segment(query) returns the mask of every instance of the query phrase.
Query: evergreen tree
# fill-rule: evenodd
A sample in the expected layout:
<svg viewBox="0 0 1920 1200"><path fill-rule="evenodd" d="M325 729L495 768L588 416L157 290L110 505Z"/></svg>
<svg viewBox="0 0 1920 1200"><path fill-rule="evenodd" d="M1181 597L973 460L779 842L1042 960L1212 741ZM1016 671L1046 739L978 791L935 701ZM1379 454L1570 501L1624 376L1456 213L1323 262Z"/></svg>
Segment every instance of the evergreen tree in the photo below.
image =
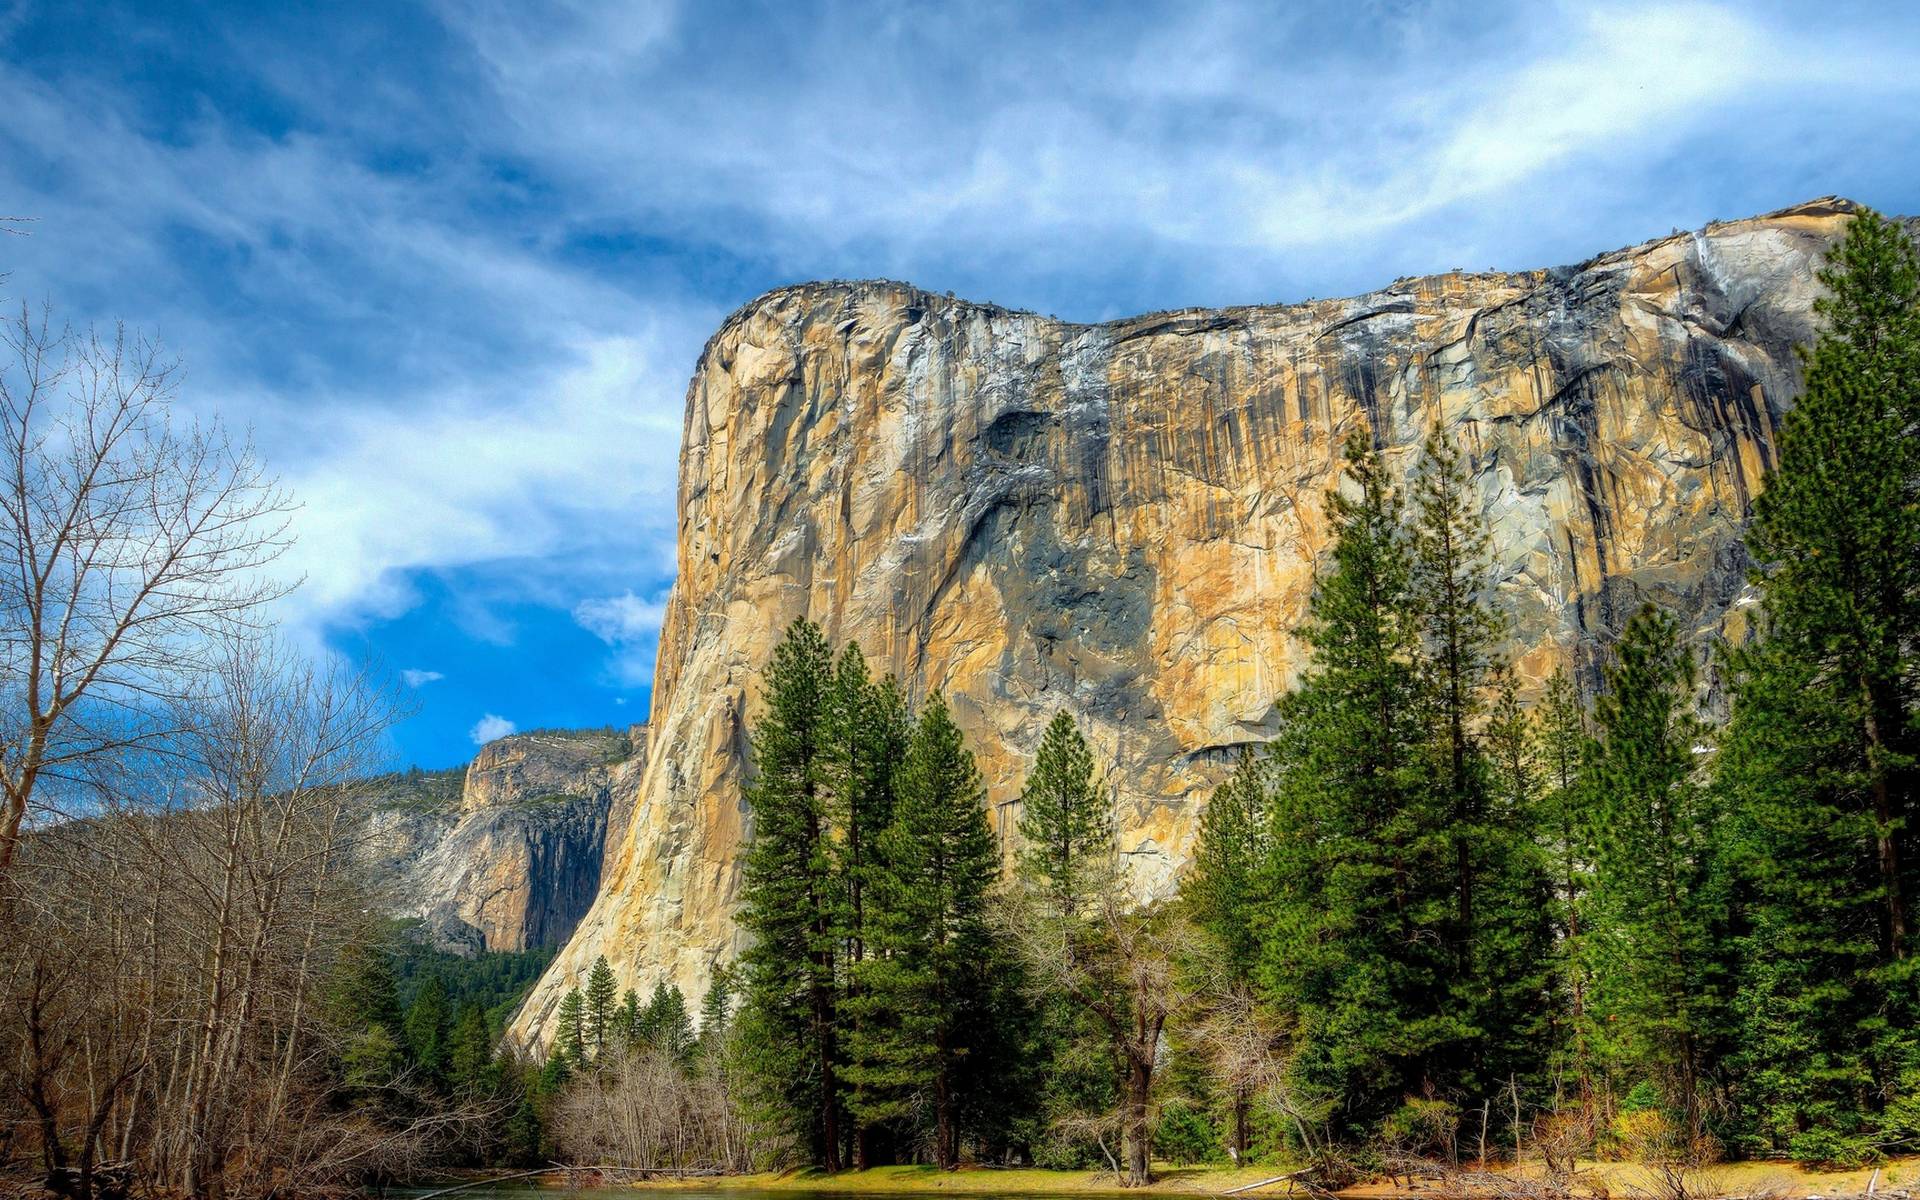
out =
<svg viewBox="0 0 1920 1200"><path fill-rule="evenodd" d="M636 989L629 988L624 991L620 1008L616 1012L614 1023L619 1039L626 1044L631 1045L641 1040L641 1031L642 1009Z"/></svg>
<svg viewBox="0 0 1920 1200"><path fill-rule="evenodd" d="M880 955L868 961L861 974L861 1016L874 1018L856 1026L857 1079L865 1085L856 1096L869 1123L898 1123L908 1116L916 1096L930 1099L934 1153L938 1165L949 1169L958 1163L961 1061L977 1052L978 1032L967 1019L982 1012L988 983L984 970L993 948L986 920L986 897L997 873L998 857L985 812L985 786L942 695L934 693L920 716L900 770L892 824L881 838L879 860L882 865L871 932Z"/></svg>
<svg viewBox="0 0 1920 1200"><path fill-rule="evenodd" d="M1920 260L1901 226L1868 211L1857 214L1821 272L1820 334L1806 361L1805 390L1780 429L1777 466L1755 504L1749 540L1764 601L1757 643L1734 655L1735 701L1721 783L1743 815L1745 874L1756 892L1754 954L1748 957L1746 1045L1757 1060L1750 1098L1763 1140L1814 1158L1884 1141L1899 1096L1920 1094L1920 981L1915 976L1913 897L1920 888L1920 737L1915 717L1920 677L1920 374Z"/></svg>
<svg viewBox="0 0 1920 1200"><path fill-rule="evenodd" d="M1583 942L1591 967L1597 1024L1606 1030L1605 1049L1622 1076L1654 1084L1691 1134L1700 1132L1705 1087L1713 1061L1724 984L1718 939L1725 921L1723 884L1715 859L1714 813L1695 761L1708 733L1693 712L1696 669L1671 617L1650 606L1631 619L1622 637L1595 713L1599 736L1591 769L1595 856L1590 905L1595 919Z"/></svg>
<svg viewBox="0 0 1920 1200"><path fill-rule="evenodd" d="M564 995L558 1009L554 1056L575 1069L583 1068L589 1063L585 1002L579 988L575 985Z"/></svg>
<svg viewBox="0 0 1920 1200"><path fill-rule="evenodd" d="M456 1097L474 1098L493 1092L495 1082L493 1075L493 1039L483 1010L478 1004L468 1003L462 1007L448 1038L447 1077L450 1090Z"/></svg>
<svg viewBox="0 0 1920 1200"><path fill-rule="evenodd" d="M405 1044L404 1017L391 956L383 943L367 940L356 940L348 945L339 964L328 1000L328 1011L335 1024L345 1030L376 1028L384 1030L396 1046Z"/></svg>
<svg viewBox="0 0 1920 1200"><path fill-rule="evenodd" d="M430 1083L442 1083L446 1076L452 1020L445 984L437 974L427 979L406 1011L403 1024L408 1048L412 1058Z"/></svg>
<svg viewBox="0 0 1920 1200"><path fill-rule="evenodd" d="M869 943L869 895L878 867L875 842L891 821L897 770L912 730L904 700L891 676L875 685L857 646L847 645L831 679L823 754L835 833L833 870L837 899L836 928L846 990L843 1001L850 1042L858 1039L860 971ZM856 1094L847 1101L854 1120L852 1155L855 1168L869 1166L873 1156L872 1133L860 1115L870 1107Z"/></svg>
<svg viewBox="0 0 1920 1200"><path fill-rule="evenodd" d="M596 1062L600 1061L615 1038L618 987L609 963L603 954L596 958L590 972L584 998L584 1016L585 1040Z"/></svg>
<svg viewBox="0 0 1920 1200"><path fill-rule="evenodd" d="M1183 890L1195 920L1220 945L1236 978L1250 980L1259 955L1259 942L1264 929L1258 911L1265 894L1264 874L1270 853L1271 816L1264 765L1251 748L1243 748L1233 775L1216 788L1202 815L1190 873Z"/></svg>
<svg viewBox="0 0 1920 1200"><path fill-rule="evenodd" d="M1476 906L1483 868L1480 858L1493 847L1499 835L1485 827L1485 768L1475 734L1476 720L1483 707L1488 682L1498 663L1495 649L1505 625L1483 596L1489 575L1486 523L1474 505L1468 467L1451 439L1438 432L1428 439L1416 486L1411 594L1420 614L1423 667L1434 716L1434 740L1446 803L1446 834L1454 854L1451 873L1456 908L1451 939L1463 982L1472 979L1476 936ZM1469 982L1462 1000L1472 1000Z"/></svg>
<svg viewBox="0 0 1920 1200"><path fill-rule="evenodd" d="M764 681L766 714L752 732L754 778L746 793L754 824L743 873L741 922L754 939L743 960L746 1019L753 1033L742 1042L766 1115L792 1134L822 1168L835 1172L843 1162L840 1029L838 1013L839 882L833 869L836 852L831 830L830 759L832 660L818 626L797 619L775 651Z"/></svg>
<svg viewBox="0 0 1920 1200"><path fill-rule="evenodd" d="M1265 928L1261 913L1265 899L1265 875L1271 853L1271 813L1264 765L1250 748L1243 748L1234 774L1216 788L1202 817L1190 875L1183 890L1196 924L1209 934L1225 960L1229 987L1250 994ZM1231 1113L1230 1149L1235 1163L1243 1161L1249 1151L1253 1080L1244 1076L1230 1081L1227 1100ZM1198 1061L1197 1056L1185 1055L1186 1062Z"/></svg>
<svg viewBox="0 0 1920 1200"><path fill-rule="evenodd" d="M1048 901L1055 911L1069 919L1082 910L1098 878L1111 868L1113 833L1111 807L1095 779L1092 755L1071 715L1063 709L1054 716L1045 732L1022 794L1018 829L1023 842L1022 859L1023 875L1044 882Z"/></svg>
<svg viewBox="0 0 1920 1200"><path fill-rule="evenodd" d="M1550 678L1540 707L1538 752L1544 790L1538 827L1554 892L1551 910L1556 928L1554 963L1564 1004L1564 1019L1555 1043L1566 1055L1582 1113L1591 1113L1594 1093L1587 1010L1587 961L1583 952L1582 907L1586 904L1588 874L1593 857L1582 787L1582 772L1590 734L1584 707L1570 677L1563 668Z"/></svg>
<svg viewBox="0 0 1920 1200"><path fill-rule="evenodd" d="M1461 1080L1484 1096L1502 1084L1545 1086L1556 1033L1565 1015L1555 955L1561 932L1555 922L1554 861L1543 824L1547 814L1535 721L1520 702L1516 680L1503 666L1496 671L1481 746L1487 773L1480 839L1473 849L1479 892L1474 976L1466 981L1479 1030L1477 1072Z"/></svg>
<svg viewBox="0 0 1920 1200"><path fill-rule="evenodd" d="M1345 472L1352 494L1335 487L1327 498L1336 537L1330 571L1318 582L1305 632L1313 660L1298 689L1281 700L1281 728L1272 746L1274 815L1267 926L1259 970L1270 998L1298 1024L1300 1046L1293 1065L1297 1093L1345 1105L1344 1127L1362 1130L1402 1096L1430 1093L1437 1083L1431 1067L1442 1050L1470 1033L1448 1003L1454 958L1447 946L1455 903L1446 795L1431 787L1418 661L1419 611L1412 598L1413 569L1399 500L1363 432L1348 440Z"/></svg>
<svg viewBox="0 0 1920 1200"><path fill-rule="evenodd" d="M642 1012L637 1025L639 1041L683 1063L690 1060L694 1041L692 1022L683 994L677 986L662 981L657 983L648 1003Z"/></svg>
<svg viewBox="0 0 1920 1200"><path fill-rule="evenodd" d="M733 1000L732 991L732 972L723 964L716 964L713 969L708 989L702 1001L700 1023L697 1041L701 1054L713 1054L724 1044L729 1024Z"/></svg>

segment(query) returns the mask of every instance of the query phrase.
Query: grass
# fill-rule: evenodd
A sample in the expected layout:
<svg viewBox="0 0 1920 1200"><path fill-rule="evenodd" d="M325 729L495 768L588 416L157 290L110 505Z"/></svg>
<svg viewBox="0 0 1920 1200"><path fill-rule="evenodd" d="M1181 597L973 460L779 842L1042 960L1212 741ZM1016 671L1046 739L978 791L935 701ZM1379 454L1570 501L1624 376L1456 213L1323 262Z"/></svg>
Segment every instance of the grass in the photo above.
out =
<svg viewBox="0 0 1920 1200"><path fill-rule="evenodd" d="M931 1193L1010 1196L1050 1196L1122 1192L1109 1172L1053 1170L1034 1168L965 1168L947 1173L930 1166L891 1166L829 1175L813 1170L636 1183L634 1188L888 1195ZM1735 1162L1701 1168L1697 1177L1716 1195L1778 1197L1782 1200L1864 1195L1874 1169L1823 1171L1782 1162ZM1244 1167L1155 1167L1155 1181L1145 1192L1214 1195L1279 1174L1287 1168L1271 1165ZM1644 1187L1646 1169L1631 1163L1582 1162L1581 1173L1614 1196L1633 1196ZM1879 1186L1882 1190L1920 1177L1920 1157L1892 1161L1882 1166ZM1381 1181L1355 1187L1342 1194L1358 1198L1398 1197L1415 1194ZM1251 1197L1284 1196L1284 1184L1246 1194Z"/></svg>

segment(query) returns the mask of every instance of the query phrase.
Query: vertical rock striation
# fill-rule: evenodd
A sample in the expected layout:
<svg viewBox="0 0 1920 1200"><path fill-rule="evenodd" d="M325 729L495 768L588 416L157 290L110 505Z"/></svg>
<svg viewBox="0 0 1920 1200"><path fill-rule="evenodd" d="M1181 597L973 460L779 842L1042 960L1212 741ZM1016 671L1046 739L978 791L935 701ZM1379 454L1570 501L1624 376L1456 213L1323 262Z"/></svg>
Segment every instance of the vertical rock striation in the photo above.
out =
<svg viewBox="0 0 1920 1200"><path fill-rule="evenodd" d="M1773 429L1800 384L1793 346L1811 338L1816 265L1853 208L1831 199L1603 255L1574 268L1406 279L1366 296L1294 305L1164 313L1097 325L1073 324L879 282L814 284L773 291L734 314L707 344L688 391L680 483L679 570L658 649L650 750L624 843L611 849L600 896L518 1019L519 1035L537 1038L562 992L604 951L627 985L673 979L697 1002L713 964L738 950L732 915L746 825L740 790L760 671L787 623L804 614L902 679L913 698L944 688L980 759L1002 834L1044 724L1063 705L1077 713L1111 772L1126 857L1142 894L1167 893L1188 852L1200 806L1241 745L1269 735L1274 700L1306 663L1299 628L1330 533L1322 502L1348 431L1368 426L1397 469L1412 471L1422 439L1437 429L1466 449L1492 533L1499 599L1513 617L1519 674L1534 685L1566 661L1591 685L1607 645L1642 602L1673 609L1700 638L1739 626L1747 561L1740 534L1771 459Z"/></svg>

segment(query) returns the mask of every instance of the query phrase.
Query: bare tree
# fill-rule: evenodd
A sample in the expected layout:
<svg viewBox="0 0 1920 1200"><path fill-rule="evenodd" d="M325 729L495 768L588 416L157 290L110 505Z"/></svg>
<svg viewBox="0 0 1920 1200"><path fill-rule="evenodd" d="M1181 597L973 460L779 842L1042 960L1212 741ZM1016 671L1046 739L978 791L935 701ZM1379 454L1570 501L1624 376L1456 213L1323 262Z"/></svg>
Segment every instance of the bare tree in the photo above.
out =
<svg viewBox="0 0 1920 1200"><path fill-rule="evenodd" d="M1125 1169L1120 1179L1128 1187L1151 1183L1152 1088L1168 1022L1191 1010L1197 989L1184 963L1193 956L1195 932L1175 905L1138 907L1117 870L1108 869L1095 881L1088 904L1072 915L1062 912L1035 889L1018 890L1003 912L1004 929L1026 965L1032 985L1043 994L1064 996L1092 1016L1105 1034L1122 1072L1121 1109L1115 1121L1124 1142Z"/></svg>
<svg viewBox="0 0 1920 1200"><path fill-rule="evenodd" d="M210 669L213 636L257 627L259 609L287 588L262 572L286 548L291 503L245 445L231 441L217 425L177 424L172 409L178 370L153 344L117 329L111 337L77 333L23 310L0 335L0 611L0 900L31 812L49 806L48 785L76 784L106 756L165 744L183 704Z"/></svg>
<svg viewBox="0 0 1920 1200"><path fill-rule="evenodd" d="M360 782L376 764L393 707L385 691L352 667L307 664L279 643L243 633L208 645L205 676L167 723L177 732L142 764L116 756L117 771L99 772L85 817L35 831L23 843L13 938L0 941L0 1097L27 1114L47 1185L77 1200L99 1197L101 1179L192 1196L249 1196L332 1187L418 1162L430 1149L500 1116L500 1102L481 1098L446 1107L404 1073L380 1081L377 1103L343 1106L335 1067L349 1030L335 1028L318 1000L341 953L367 922L366 887L354 872Z"/></svg>

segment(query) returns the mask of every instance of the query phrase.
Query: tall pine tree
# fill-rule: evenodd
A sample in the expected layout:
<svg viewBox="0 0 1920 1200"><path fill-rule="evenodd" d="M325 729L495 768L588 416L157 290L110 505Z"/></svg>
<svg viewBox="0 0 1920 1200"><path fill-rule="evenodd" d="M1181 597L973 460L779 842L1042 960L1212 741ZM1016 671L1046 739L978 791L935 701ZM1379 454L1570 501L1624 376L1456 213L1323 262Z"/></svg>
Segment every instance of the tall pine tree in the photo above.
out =
<svg viewBox="0 0 1920 1200"><path fill-rule="evenodd" d="M1716 857L1715 814L1697 762L1708 732L1694 713L1695 664L1671 616L1647 606L1627 624L1596 708L1597 740L1589 767L1595 858L1589 903L1594 919L1583 941L1593 980L1592 1002L1605 1037L1604 1047L1619 1079L1652 1083L1691 1135L1701 1132L1707 1086L1724 1017L1725 884Z"/></svg>
<svg viewBox="0 0 1920 1200"><path fill-rule="evenodd" d="M1072 716L1064 709L1056 713L1045 732L1022 793L1018 827L1022 840L1023 877L1040 882L1046 893L1045 902L1059 915L1070 919L1085 909L1089 896L1110 869L1113 846L1112 810L1095 776L1092 755Z"/></svg>
<svg viewBox="0 0 1920 1200"><path fill-rule="evenodd" d="M1455 914L1450 940L1464 980L1472 978L1477 935L1476 906L1484 872L1480 860L1501 835L1485 826L1486 768L1478 743L1478 719L1485 706L1487 685L1498 663L1496 643L1504 632L1504 623L1487 601L1488 541L1484 520L1474 504L1468 466L1451 438L1437 432L1428 439L1414 491L1412 598L1420 614L1424 672L1433 714L1435 751L1446 799L1446 835L1451 845Z"/></svg>
<svg viewBox="0 0 1920 1200"><path fill-rule="evenodd" d="M1882 1140L1891 1103L1920 1090L1913 898L1920 889L1920 736L1914 716L1920 682L1920 276L1914 245L1900 226L1868 210L1857 215L1821 270L1820 335L1805 359L1805 390L1778 435L1778 464L1756 504L1749 540L1764 601L1757 642L1735 655L1736 696L1722 780L1744 817L1748 840L1743 861L1756 892L1755 936L1766 952L1750 960L1748 1045L1770 1047L1751 1096L1763 1140L1818 1157Z"/></svg>
<svg viewBox="0 0 1920 1200"><path fill-rule="evenodd" d="M754 778L746 793L754 824L743 873L741 922L754 939L744 957L745 1019L752 1035L743 1039L767 1116L792 1134L822 1168L835 1172L843 1163L840 1027L837 1009L840 882L835 871L829 783L833 662L821 630L809 621L797 619L776 649L764 679L765 715L752 732Z"/></svg>
<svg viewBox="0 0 1920 1200"><path fill-rule="evenodd" d="M935 692L921 713L900 771L892 824L882 836L871 935L880 954L867 962L860 976L862 1013L877 1018L857 1025L857 1077L868 1086L856 1093L874 1121L899 1123L922 1101L931 1114L933 1154L938 1165L950 1169L958 1162L961 1061L977 1051L982 1031L969 1027L968 1018L983 1011L993 942L986 921L986 898L998 871L998 853L986 818L984 782L943 697Z"/></svg>
<svg viewBox="0 0 1920 1200"><path fill-rule="evenodd" d="M1588 963L1584 954L1582 909L1586 902L1592 852L1582 773L1590 737L1585 709L1569 674L1563 668L1550 678L1538 713L1538 752L1543 791L1537 833L1544 851L1554 894L1550 909L1556 928L1553 959L1563 1003L1555 1007L1563 1011L1554 1040L1556 1051L1564 1055L1582 1115L1592 1114L1595 1093L1587 1010Z"/></svg>
<svg viewBox="0 0 1920 1200"><path fill-rule="evenodd" d="M1437 1084L1432 1069L1444 1050L1470 1031L1450 1008L1448 983L1455 961L1448 938L1456 910L1446 792L1432 785L1419 663L1420 629L1401 503L1365 433L1356 433L1346 445L1345 486L1329 491L1328 506L1336 537L1330 569L1317 585L1304 634L1312 648L1312 663L1299 687L1281 700L1281 727L1273 745L1274 813L1268 916L1260 970L1269 998L1298 1022L1300 1045L1293 1067L1297 1092L1343 1106L1336 1120L1348 1130L1364 1130L1404 1095L1430 1093Z"/></svg>

